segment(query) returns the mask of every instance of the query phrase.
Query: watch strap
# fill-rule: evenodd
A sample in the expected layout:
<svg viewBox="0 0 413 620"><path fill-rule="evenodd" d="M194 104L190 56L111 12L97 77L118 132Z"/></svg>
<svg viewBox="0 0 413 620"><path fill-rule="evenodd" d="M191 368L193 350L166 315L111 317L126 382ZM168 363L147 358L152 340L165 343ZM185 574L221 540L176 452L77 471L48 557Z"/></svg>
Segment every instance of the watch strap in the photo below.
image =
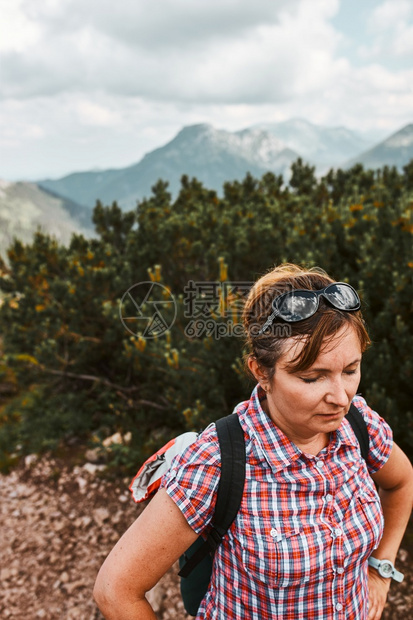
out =
<svg viewBox="0 0 413 620"><path fill-rule="evenodd" d="M382 577L391 578L400 583L403 581L404 577L403 573L402 573L396 569L391 561L386 559L380 560L371 556L368 561L368 565L376 569ZM391 573L387 575L383 573L380 569L383 563L391 564L392 569Z"/></svg>

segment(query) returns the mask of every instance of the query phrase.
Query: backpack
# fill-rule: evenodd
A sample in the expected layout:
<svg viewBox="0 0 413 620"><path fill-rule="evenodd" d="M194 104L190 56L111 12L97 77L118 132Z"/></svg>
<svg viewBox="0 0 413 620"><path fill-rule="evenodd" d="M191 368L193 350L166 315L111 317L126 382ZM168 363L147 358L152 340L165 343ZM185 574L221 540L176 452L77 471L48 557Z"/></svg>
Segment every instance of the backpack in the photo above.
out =
<svg viewBox="0 0 413 620"><path fill-rule="evenodd" d="M215 421L221 456L221 472L212 524L205 538L201 535L196 540L179 559L179 572L181 593L185 609L191 616L196 616L201 602L207 592L212 572L213 555L237 515L241 502L244 488L246 459L244 434L237 415L231 414ZM136 475L129 487L136 502L140 502L154 494L160 485L162 475L167 471L174 456L195 441L197 433L185 433L172 440L146 461ZM369 439L367 427L364 418L356 406L352 404L346 416L358 440L362 457L367 460L369 449Z"/></svg>

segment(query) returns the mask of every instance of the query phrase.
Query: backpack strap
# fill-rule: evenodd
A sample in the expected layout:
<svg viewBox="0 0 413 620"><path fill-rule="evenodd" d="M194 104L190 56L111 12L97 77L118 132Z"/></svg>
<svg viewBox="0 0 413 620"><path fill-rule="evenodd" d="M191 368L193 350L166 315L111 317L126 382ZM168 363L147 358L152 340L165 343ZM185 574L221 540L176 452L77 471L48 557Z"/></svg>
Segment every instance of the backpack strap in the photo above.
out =
<svg viewBox="0 0 413 620"><path fill-rule="evenodd" d="M213 522L213 526L218 530L222 531L222 537L232 524L239 510L244 488L245 480L246 459L244 433L239 421L238 415L231 414L215 422L220 446L221 456L221 474Z"/></svg>
<svg viewBox="0 0 413 620"><path fill-rule="evenodd" d="M349 421L356 436L360 445L361 454L363 458L367 461L369 452L369 436L367 426L365 420L360 411L354 404L351 404L350 408L346 416L347 420Z"/></svg>
<svg viewBox="0 0 413 620"><path fill-rule="evenodd" d="M246 459L244 434L237 414L231 414L215 422L221 454L221 471L212 526L204 542L187 561L178 574L182 577L187 577L191 572L209 553L214 552L234 520L239 510L244 488Z"/></svg>

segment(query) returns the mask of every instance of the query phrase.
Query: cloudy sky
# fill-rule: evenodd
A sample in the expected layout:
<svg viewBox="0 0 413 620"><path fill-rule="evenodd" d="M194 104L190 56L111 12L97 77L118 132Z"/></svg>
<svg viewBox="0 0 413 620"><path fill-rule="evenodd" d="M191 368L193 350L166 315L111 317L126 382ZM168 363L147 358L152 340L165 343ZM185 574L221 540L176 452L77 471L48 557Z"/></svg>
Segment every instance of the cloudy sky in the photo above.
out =
<svg viewBox="0 0 413 620"><path fill-rule="evenodd" d="M13 0L0 0L0 178L11 180L57 177L74 171L124 166L137 162L147 152L168 142L183 126L206 121L221 129L238 130L261 122L273 122L298 117L327 126L344 125L352 129L377 132L379 139L413 121L413 0L235 0Z"/></svg>

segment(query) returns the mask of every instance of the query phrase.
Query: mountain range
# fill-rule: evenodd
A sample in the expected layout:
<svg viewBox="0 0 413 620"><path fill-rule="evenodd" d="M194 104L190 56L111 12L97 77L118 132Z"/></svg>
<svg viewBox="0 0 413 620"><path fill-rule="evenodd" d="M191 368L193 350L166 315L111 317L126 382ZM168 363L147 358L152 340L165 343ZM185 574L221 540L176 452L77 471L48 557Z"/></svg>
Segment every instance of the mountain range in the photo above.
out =
<svg viewBox="0 0 413 620"><path fill-rule="evenodd" d="M300 119L294 119L281 123L259 125L235 132L217 129L206 123L184 127L171 141L147 154L137 163L125 168L94 171L77 172L56 180L46 179L39 182L39 186L91 209L98 198L106 205L116 200L124 208L135 208L137 200L151 195L151 188L158 179L167 180L173 196L178 192L182 174L198 178L206 187L221 192L224 181L241 180L248 171L255 176L260 176L268 171L283 175L288 181L291 163L299 157L314 166L319 176L332 167L347 168L355 162L360 162L367 166L380 167L386 164L401 167L413 157L413 125L408 125L382 142L375 144L371 137L342 127L330 128L315 125Z"/></svg>
<svg viewBox="0 0 413 620"><path fill-rule="evenodd" d="M75 173L57 180L45 180L38 182L42 187L68 197L77 202L89 207L94 206L97 198L108 205L116 199L123 208L135 208L137 200L150 195L152 186L160 179L167 180L172 193L176 194L179 189L181 175L186 174L191 177L197 177L206 187L220 191L227 180L242 179L248 171L258 176L269 170L279 174L287 175L291 164L300 155L270 133L259 129L248 129L234 133L222 130L218 130L207 124L200 124L183 128L176 137L164 146L149 153L138 163L123 169L92 172Z"/></svg>
<svg viewBox="0 0 413 620"><path fill-rule="evenodd" d="M215 128L207 124L200 124L184 127L171 141L147 154L138 162L122 169L76 172L58 179L46 179L33 183L0 181L0 253L4 255L4 248L16 236L27 242L38 227L51 233L63 242L69 240L71 232L82 232L88 235L92 234L91 212L98 198L107 205L116 200L123 209L134 208L138 200L151 195L151 188L160 179L168 181L171 194L176 195L179 190L181 176L197 177L207 188L221 192L225 181L242 180L247 172L259 178L268 170L281 175L288 181L291 164L299 157L316 168L316 172L319 177L332 167L348 168L358 162L369 168L379 168L385 165L394 166L400 169L413 158L413 124L407 125L380 142L374 136L351 131L344 127L329 128L315 125L301 119L269 124L259 124L241 131L231 132Z"/></svg>

